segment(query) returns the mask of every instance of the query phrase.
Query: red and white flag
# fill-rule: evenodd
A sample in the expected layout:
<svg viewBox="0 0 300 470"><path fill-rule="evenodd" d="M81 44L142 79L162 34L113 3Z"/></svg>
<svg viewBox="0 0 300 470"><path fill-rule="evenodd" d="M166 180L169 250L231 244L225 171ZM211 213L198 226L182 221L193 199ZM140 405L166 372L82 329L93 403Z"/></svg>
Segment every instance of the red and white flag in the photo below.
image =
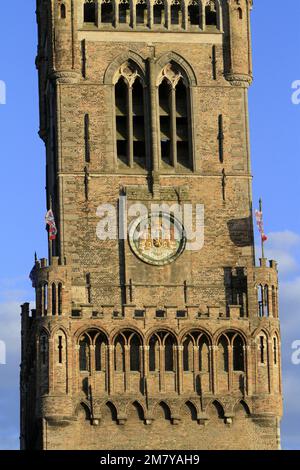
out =
<svg viewBox="0 0 300 470"><path fill-rule="evenodd" d="M45 217L46 225L49 226L49 238L51 241L56 239L57 231L57 229L53 212L52 210L49 210L46 215Z"/></svg>
<svg viewBox="0 0 300 470"><path fill-rule="evenodd" d="M261 235L262 242L266 242L268 239L268 238L265 233L264 230L263 216L263 212L262 211L256 210L255 213L256 220L259 231Z"/></svg>

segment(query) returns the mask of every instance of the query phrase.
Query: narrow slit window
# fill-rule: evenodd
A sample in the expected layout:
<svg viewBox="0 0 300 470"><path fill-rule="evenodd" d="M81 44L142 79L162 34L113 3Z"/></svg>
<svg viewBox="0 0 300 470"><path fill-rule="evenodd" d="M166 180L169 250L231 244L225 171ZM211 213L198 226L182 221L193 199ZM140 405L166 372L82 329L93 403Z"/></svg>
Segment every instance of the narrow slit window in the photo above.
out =
<svg viewBox="0 0 300 470"><path fill-rule="evenodd" d="M88 164L90 161L90 123L89 114L85 114L84 121L84 129L85 147L85 160Z"/></svg>
<svg viewBox="0 0 300 470"><path fill-rule="evenodd" d="M53 282L52 287L52 315L56 315L57 304L56 291L56 286Z"/></svg>
<svg viewBox="0 0 300 470"><path fill-rule="evenodd" d="M60 18L62 19L66 19L66 8L65 4L61 4L60 9Z"/></svg>
<svg viewBox="0 0 300 470"><path fill-rule="evenodd" d="M62 364L63 360L63 338L64 337L60 336L58 338L58 358L59 364Z"/></svg>
<svg viewBox="0 0 300 470"><path fill-rule="evenodd" d="M58 314L61 315L62 315L62 285L63 284L59 283L58 288Z"/></svg>
<svg viewBox="0 0 300 470"><path fill-rule="evenodd" d="M265 362L265 338L262 336L260 336L260 360L261 364L264 364Z"/></svg>
<svg viewBox="0 0 300 470"><path fill-rule="evenodd" d="M273 350L274 360L274 364L277 365L277 361L278 363L277 358L277 338L273 338Z"/></svg>

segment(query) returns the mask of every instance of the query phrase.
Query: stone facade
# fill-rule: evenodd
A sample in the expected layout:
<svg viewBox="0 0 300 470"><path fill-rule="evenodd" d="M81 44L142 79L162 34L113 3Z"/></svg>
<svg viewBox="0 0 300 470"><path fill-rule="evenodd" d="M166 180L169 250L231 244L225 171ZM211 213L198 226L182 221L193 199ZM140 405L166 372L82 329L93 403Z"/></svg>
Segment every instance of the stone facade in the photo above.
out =
<svg viewBox="0 0 300 470"><path fill-rule="evenodd" d="M254 253L247 93L252 80L250 25L251 0L131 1L37 0L39 40L37 63L40 87L40 136L45 141L47 160L47 205L53 209L58 228L57 240L49 243L49 259L36 260L33 281L36 292L36 309L30 312L28 303L22 306L21 441L22 449L278 449L280 444L279 424L282 413L277 265L264 259L255 267ZM142 260L131 249L129 240L100 240L96 234L100 204L110 204L118 210L119 196L124 196L129 209L139 201L149 208L153 204L202 204L204 208L204 247L197 250L185 250L172 262L157 266Z"/></svg>

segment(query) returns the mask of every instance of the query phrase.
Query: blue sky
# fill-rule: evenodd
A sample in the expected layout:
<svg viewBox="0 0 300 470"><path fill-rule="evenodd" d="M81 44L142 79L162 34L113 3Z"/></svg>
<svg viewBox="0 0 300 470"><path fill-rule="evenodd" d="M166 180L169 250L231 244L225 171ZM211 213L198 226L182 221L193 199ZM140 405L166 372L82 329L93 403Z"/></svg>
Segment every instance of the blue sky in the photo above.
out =
<svg viewBox="0 0 300 470"><path fill-rule="evenodd" d="M300 339L300 224L299 210L300 192L300 161L298 157L300 145L300 106L293 105L291 99L293 81L300 80L299 57L300 32L299 28L300 0L290 0L288 21L284 21L281 10L273 0L255 1L252 20L255 80L249 94L251 133L252 165L254 177L254 202L262 195L264 202L265 222L266 230L270 235L266 254L280 262L281 300L281 313L283 344L283 373L285 400L285 416L282 423L282 444L284 449L300 449L300 366L291 365L292 341ZM35 0L16 0L12 3L2 1L0 7L0 79L7 85L7 105L0 105L0 151L2 166L0 174L0 212L1 216L0 249L0 339L7 343L7 365L0 365L0 449L16 449L19 444L19 343L20 303L33 300L33 294L28 277L33 261L34 250L41 257L47 255L44 219L45 208L44 147L38 136L38 85L34 63L36 52Z"/></svg>

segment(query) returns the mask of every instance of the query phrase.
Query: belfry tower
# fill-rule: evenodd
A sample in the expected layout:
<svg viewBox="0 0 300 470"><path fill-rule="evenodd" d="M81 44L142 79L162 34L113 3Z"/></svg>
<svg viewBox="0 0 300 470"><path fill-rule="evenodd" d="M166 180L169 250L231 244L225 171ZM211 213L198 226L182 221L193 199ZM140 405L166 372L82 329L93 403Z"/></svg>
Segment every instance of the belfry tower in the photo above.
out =
<svg viewBox="0 0 300 470"><path fill-rule="evenodd" d="M21 444L23 449L275 449L280 445L279 425L282 412L277 264L262 257L259 267L255 266L253 230L247 94L252 80L250 29L251 0L37 0L39 89L40 95L40 135L46 146L47 209L52 209L58 230L56 240L49 242L49 258L36 261L32 277L36 295L36 308L30 312L29 303L22 306ZM200 244L189 243L186 223L173 214L167 240L161 234L166 208L172 206L182 209L202 207ZM141 228L149 218L143 211L134 217L138 204L151 212L153 205L158 206L155 238ZM120 236L125 224L124 207L128 216L128 232ZM183 228L180 238L173 237L178 227ZM104 233L108 226L112 227L113 236Z"/></svg>

